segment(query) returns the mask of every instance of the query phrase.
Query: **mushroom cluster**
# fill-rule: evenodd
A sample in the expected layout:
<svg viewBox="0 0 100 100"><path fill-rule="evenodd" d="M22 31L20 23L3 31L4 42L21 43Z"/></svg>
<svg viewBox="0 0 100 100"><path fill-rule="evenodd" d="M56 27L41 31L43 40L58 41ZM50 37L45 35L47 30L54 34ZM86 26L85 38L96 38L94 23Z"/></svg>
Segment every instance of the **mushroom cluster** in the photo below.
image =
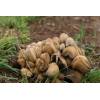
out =
<svg viewBox="0 0 100 100"><path fill-rule="evenodd" d="M63 33L61 33L59 37L55 37L46 39L47 40L40 41L36 43L34 42L29 45L27 45L25 49L20 49L20 51L18 53L18 59L17 61L21 67L21 74L22 76L31 77L35 77L35 82L52 82L50 83L57 82L80 82L83 75L88 72L91 68L89 61L85 55L85 53L83 49L79 47L78 46L73 38L69 37L67 34Z"/></svg>

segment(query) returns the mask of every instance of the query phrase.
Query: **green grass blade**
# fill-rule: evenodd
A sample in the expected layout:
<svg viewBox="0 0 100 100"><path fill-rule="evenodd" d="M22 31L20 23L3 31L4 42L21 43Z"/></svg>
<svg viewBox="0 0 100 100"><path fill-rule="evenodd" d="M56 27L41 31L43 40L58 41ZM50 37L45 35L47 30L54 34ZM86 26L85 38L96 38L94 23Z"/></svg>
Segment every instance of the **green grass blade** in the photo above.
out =
<svg viewBox="0 0 100 100"><path fill-rule="evenodd" d="M20 72L19 71L18 69L14 68L13 68L9 65L2 62L0 62L0 68L3 68L8 69L16 73Z"/></svg>

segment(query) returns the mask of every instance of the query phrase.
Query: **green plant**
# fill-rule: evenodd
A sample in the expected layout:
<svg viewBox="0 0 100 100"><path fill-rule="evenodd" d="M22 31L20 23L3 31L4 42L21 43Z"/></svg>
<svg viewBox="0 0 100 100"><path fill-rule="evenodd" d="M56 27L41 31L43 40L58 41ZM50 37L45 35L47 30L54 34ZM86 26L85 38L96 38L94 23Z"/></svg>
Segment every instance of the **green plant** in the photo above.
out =
<svg viewBox="0 0 100 100"><path fill-rule="evenodd" d="M0 68L7 69L16 73L20 72L19 71L18 69L14 68L13 67L8 65L8 64L1 62L0 63Z"/></svg>
<svg viewBox="0 0 100 100"><path fill-rule="evenodd" d="M95 30L92 34L95 38L96 37L96 33L97 34Z"/></svg>
<svg viewBox="0 0 100 100"><path fill-rule="evenodd" d="M7 57L8 59L10 55L15 55L16 53L16 46L17 42L15 37L14 36L11 36L7 37L2 37L2 39L0 39L0 61L3 60L7 60Z"/></svg>
<svg viewBox="0 0 100 100"><path fill-rule="evenodd" d="M17 81L19 79L12 76L11 77L6 75L7 74L2 75L1 73L0 76L0 81L3 80L16 80Z"/></svg>
<svg viewBox="0 0 100 100"><path fill-rule="evenodd" d="M19 38L23 44L24 43L31 41L30 40L29 33L28 24L33 21L36 20L37 20L41 17L31 16L1 16L0 19L0 27L4 27L2 28L6 29L4 28L8 29L12 29L12 28L16 29L16 30L19 34Z"/></svg>
<svg viewBox="0 0 100 100"><path fill-rule="evenodd" d="M25 76L24 75L21 79L20 81L19 79L19 83L28 83L28 78Z"/></svg>
<svg viewBox="0 0 100 100"><path fill-rule="evenodd" d="M27 24L32 21L39 19L41 17L31 16L0 16L0 25L1 27L10 28L16 28L20 30L20 31L26 28L27 28Z"/></svg>
<svg viewBox="0 0 100 100"><path fill-rule="evenodd" d="M15 17L5 16L1 16L0 19L0 26L3 27L7 28L11 28L15 27L16 19Z"/></svg>
<svg viewBox="0 0 100 100"><path fill-rule="evenodd" d="M100 83L100 69L93 69L85 75L82 80L83 83Z"/></svg>
<svg viewBox="0 0 100 100"><path fill-rule="evenodd" d="M82 23L80 27L80 32L75 36L75 40L78 41L82 42L84 38L85 34L85 32L84 25Z"/></svg>

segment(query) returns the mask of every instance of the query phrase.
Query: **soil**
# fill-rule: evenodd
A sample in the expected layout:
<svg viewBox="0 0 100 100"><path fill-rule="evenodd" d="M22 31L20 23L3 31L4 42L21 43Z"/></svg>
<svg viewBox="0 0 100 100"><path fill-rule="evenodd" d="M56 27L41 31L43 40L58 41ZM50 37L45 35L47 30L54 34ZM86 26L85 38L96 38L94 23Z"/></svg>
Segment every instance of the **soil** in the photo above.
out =
<svg viewBox="0 0 100 100"><path fill-rule="evenodd" d="M88 41L89 43L89 40L95 41L97 44L98 46L100 43L99 39L100 33L100 28L99 30L100 24L100 17L44 17L42 18L38 22L34 22L30 25L29 29L30 27L30 33L32 40L33 41L37 41L45 39L49 37L58 36L59 34L65 32L63 33L67 33L72 36L73 36L77 33L79 33L81 25L83 25L85 30L88 36L86 36L86 40L89 39ZM93 35L94 31L95 32L97 37L94 38ZM88 35L88 33L89 33L91 34Z"/></svg>

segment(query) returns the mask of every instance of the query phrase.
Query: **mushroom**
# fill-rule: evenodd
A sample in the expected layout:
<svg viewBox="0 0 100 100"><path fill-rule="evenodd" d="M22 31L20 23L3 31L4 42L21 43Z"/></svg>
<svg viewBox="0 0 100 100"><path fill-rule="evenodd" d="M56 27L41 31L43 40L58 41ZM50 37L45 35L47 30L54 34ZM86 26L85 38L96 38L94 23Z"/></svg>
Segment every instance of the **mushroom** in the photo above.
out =
<svg viewBox="0 0 100 100"><path fill-rule="evenodd" d="M32 46L36 46L36 43L34 42L28 45L27 46L26 48L31 48Z"/></svg>
<svg viewBox="0 0 100 100"><path fill-rule="evenodd" d="M53 54L52 53L51 60L51 61L56 62L59 66L60 67L61 65L61 68L63 64L65 68L66 67L67 68L68 67L65 59L63 58L65 57L62 57L60 52L59 51L57 52Z"/></svg>
<svg viewBox="0 0 100 100"><path fill-rule="evenodd" d="M83 75L79 72L74 70L73 70L68 73L67 74L65 77L65 80L75 83L79 83L81 80Z"/></svg>
<svg viewBox="0 0 100 100"><path fill-rule="evenodd" d="M77 56L76 56L72 62L72 67L71 65L72 68L77 70L84 74L90 70L91 68L90 64L88 60L85 56L79 55Z"/></svg>
<svg viewBox="0 0 100 100"><path fill-rule="evenodd" d="M72 62L72 60L68 58L65 59L68 67L70 67Z"/></svg>
<svg viewBox="0 0 100 100"><path fill-rule="evenodd" d="M35 82L38 83L39 82L40 83L43 79L43 75L42 74L38 74L37 78Z"/></svg>
<svg viewBox="0 0 100 100"><path fill-rule="evenodd" d="M35 62L36 60L36 53L33 47L29 47L31 48L26 48L25 53L26 57L28 61Z"/></svg>
<svg viewBox="0 0 100 100"><path fill-rule="evenodd" d="M45 41L38 41L37 44L37 46L41 48L41 51L43 46L45 42Z"/></svg>
<svg viewBox="0 0 100 100"><path fill-rule="evenodd" d="M20 49L19 53L18 54L18 58L25 58L25 49Z"/></svg>
<svg viewBox="0 0 100 100"><path fill-rule="evenodd" d="M48 70L46 71L46 75L49 77L53 77L53 78L58 76L59 74L59 68L57 64L55 63L50 63L49 66Z"/></svg>
<svg viewBox="0 0 100 100"><path fill-rule="evenodd" d="M25 58L25 50L23 49L21 49L18 54L18 60L17 61L20 66L21 64L21 67L24 67L26 63Z"/></svg>
<svg viewBox="0 0 100 100"><path fill-rule="evenodd" d="M65 48L62 53L63 56L70 59L74 59L77 55L83 55L82 51L80 50L81 49L76 46L69 46Z"/></svg>
<svg viewBox="0 0 100 100"><path fill-rule="evenodd" d="M60 41L58 37L53 37L53 39L52 39L54 44L57 50L58 48L59 50L60 45Z"/></svg>
<svg viewBox="0 0 100 100"><path fill-rule="evenodd" d="M21 75L24 76L31 77L32 75L32 74L29 69L25 68L22 68L21 71Z"/></svg>
<svg viewBox="0 0 100 100"><path fill-rule="evenodd" d="M84 74L91 69L90 64L88 60L85 55L85 53L83 49L78 47L77 43L75 42L73 38L69 37L66 33L61 33L59 37L55 37L46 39L47 40L40 41L36 43L34 42L29 45L27 45L24 49L20 49L19 53L18 54L18 58L17 62L21 65L21 75L24 76L31 77L33 74L35 78L37 78L36 82L44 82L42 81L48 82L54 82L54 83L63 81L64 82L65 77L67 81L72 82L80 82L83 73ZM69 76L68 73L71 69L73 71L69 73ZM59 78L60 74L62 74L62 77ZM46 78L46 81L45 80Z"/></svg>
<svg viewBox="0 0 100 100"><path fill-rule="evenodd" d="M25 60L23 58L19 58L17 61L20 66L21 64L21 67L24 67L26 64Z"/></svg>
<svg viewBox="0 0 100 100"><path fill-rule="evenodd" d="M65 42L66 47L69 46L77 46L77 45L73 38L69 37L68 37Z"/></svg>
<svg viewBox="0 0 100 100"><path fill-rule="evenodd" d="M61 52L65 49L65 44L63 43L61 43L59 48Z"/></svg>
<svg viewBox="0 0 100 100"><path fill-rule="evenodd" d="M59 59L62 65L63 63L64 67L68 68L66 67L68 67L67 64L66 60L61 56L60 55Z"/></svg>
<svg viewBox="0 0 100 100"><path fill-rule="evenodd" d="M28 62L28 63L30 67L30 68L34 68L35 66L35 64L33 62L29 61Z"/></svg>
<svg viewBox="0 0 100 100"><path fill-rule="evenodd" d="M43 72L46 71L46 70L48 67L47 63L46 65L45 63L42 59L38 58L36 61L36 66L39 72Z"/></svg>
<svg viewBox="0 0 100 100"><path fill-rule="evenodd" d="M26 62L26 67L33 73L35 66L35 64L33 62L29 61Z"/></svg>
<svg viewBox="0 0 100 100"><path fill-rule="evenodd" d="M40 59L42 59L45 63L46 64L48 65L50 62L50 57L48 53L43 53L40 55Z"/></svg>
<svg viewBox="0 0 100 100"><path fill-rule="evenodd" d="M33 48L37 58L39 58L42 52L42 50L41 46L34 46Z"/></svg>
<svg viewBox="0 0 100 100"><path fill-rule="evenodd" d="M60 43L65 43L65 41L68 40L66 39L70 37L66 34L65 33L61 33L59 39L60 39Z"/></svg>
<svg viewBox="0 0 100 100"><path fill-rule="evenodd" d="M32 71L33 74L37 76L39 73L39 72L36 66Z"/></svg>
<svg viewBox="0 0 100 100"><path fill-rule="evenodd" d="M42 50L44 52L46 52L51 55L52 53L57 52L57 50L52 40L53 39L47 38L49 39L45 40Z"/></svg>

